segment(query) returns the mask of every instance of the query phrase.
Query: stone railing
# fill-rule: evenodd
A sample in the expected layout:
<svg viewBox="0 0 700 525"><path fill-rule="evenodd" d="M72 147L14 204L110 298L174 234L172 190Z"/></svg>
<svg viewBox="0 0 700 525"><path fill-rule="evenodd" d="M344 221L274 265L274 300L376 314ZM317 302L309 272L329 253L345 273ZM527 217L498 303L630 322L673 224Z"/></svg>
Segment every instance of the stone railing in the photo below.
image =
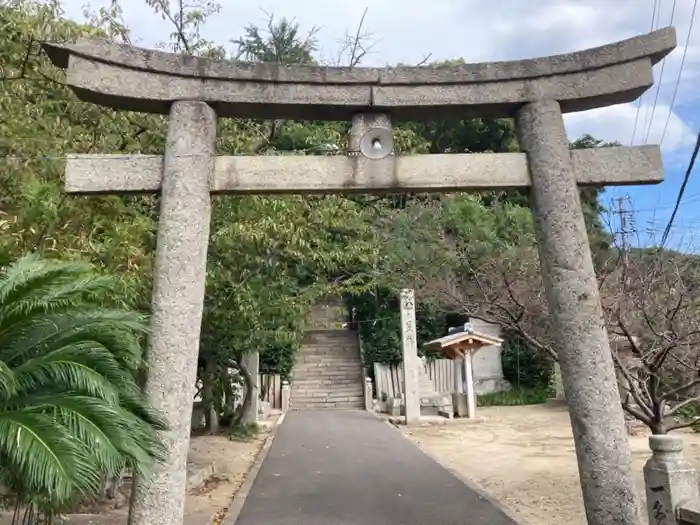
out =
<svg viewBox="0 0 700 525"><path fill-rule="evenodd" d="M650 436L649 443L653 455L647 462L644 468L644 475L649 525L700 525L700 492L698 488L698 478L696 470L683 456L683 442L680 437L667 435Z"/></svg>

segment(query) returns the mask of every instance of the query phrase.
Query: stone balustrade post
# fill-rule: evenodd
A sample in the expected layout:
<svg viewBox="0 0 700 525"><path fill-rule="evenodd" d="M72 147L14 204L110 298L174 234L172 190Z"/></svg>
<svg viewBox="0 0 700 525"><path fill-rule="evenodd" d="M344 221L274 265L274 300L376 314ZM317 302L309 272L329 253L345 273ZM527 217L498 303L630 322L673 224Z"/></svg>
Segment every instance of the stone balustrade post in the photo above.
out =
<svg viewBox="0 0 700 525"><path fill-rule="evenodd" d="M367 377L365 379L364 392L365 408L368 412L373 410L373 384L371 378Z"/></svg>
<svg viewBox="0 0 700 525"><path fill-rule="evenodd" d="M650 525L685 525L678 518L679 509L683 508L689 511L700 511L700 493L698 489L698 478L696 470L683 456L683 442L680 437L668 435L658 435L649 437L649 445L653 454L644 467L644 476L647 504L647 512Z"/></svg>
<svg viewBox="0 0 700 525"><path fill-rule="evenodd" d="M281 398L281 408L282 412L287 412L290 407L290 399L291 393L290 386L288 381L282 381Z"/></svg>
<svg viewBox="0 0 700 525"><path fill-rule="evenodd" d="M559 365L556 361L553 365L553 375L552 375L554 391L554 399L558 401L565 401L566 399L563 386L561 374L561 370Z"/></svg>

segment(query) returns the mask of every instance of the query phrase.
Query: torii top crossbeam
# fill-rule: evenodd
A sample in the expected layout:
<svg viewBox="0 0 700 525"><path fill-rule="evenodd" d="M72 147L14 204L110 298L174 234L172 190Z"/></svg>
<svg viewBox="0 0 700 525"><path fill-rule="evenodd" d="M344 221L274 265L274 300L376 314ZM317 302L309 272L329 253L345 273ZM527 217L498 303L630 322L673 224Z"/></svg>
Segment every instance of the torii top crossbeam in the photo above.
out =
<svg viewBox="0 0 700 525"><path fill-rule="evenodd" d="M675 29L668 28L598 48L539 59L433 67L348 68L237 62L172 54L84 38L73 44L42 44L55 65L67 69L67 82L81 99L113 108L166 114L175 101L195 100L208 104L218 116L320 120L353 120L349 154L360 153L363 139L382 140L382 153L371 157L217 156L210 180L211 193L265 194L276 193L336 193L400 191L452 191L528 187L531 183L527 157L523 153L416 155L392 156L391 119L510 117L531 100L556 100L563 112L590 109L634 100L653 84L652 67L675 47ZM160 191L163 156L109 156L73 155L68 158L65 179L68 193L155 192ZM659 146L649 145L630 148L608 148L571 151L571 159L577 185L598 185L656 184L664 179Z"/></svg>
<svg viewBox="0 0 700 525"><path fill-rule="evenodd" d="M73 44L44 43L43 47L55 65L67 69L67 82L83 100L118 109L168 114L171 102L178 100L198 100L211 104L220 117L287 118L303 120L349 120L358 112L390 112L393 119L423 119L497 117L512 117L524 103L541 99L558 100L563 112L581 111L635 100L653 84L652 67L676 47L676 34L674 28L664 28L648 34L587 50L535 59L442 66L357 68L251 63L178 55L91 39L82 39Z"/></svg>

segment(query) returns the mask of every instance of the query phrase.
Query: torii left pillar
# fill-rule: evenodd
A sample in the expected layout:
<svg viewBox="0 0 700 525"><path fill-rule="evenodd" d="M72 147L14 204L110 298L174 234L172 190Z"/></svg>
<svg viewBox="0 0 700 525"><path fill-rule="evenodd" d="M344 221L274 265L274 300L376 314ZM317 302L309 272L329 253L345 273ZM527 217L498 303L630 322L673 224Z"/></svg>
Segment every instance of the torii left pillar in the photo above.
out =
<svg viewBox="0 0 700 525"><path fill-rule="evenodd" d="M216 113L207 103L192 101L177 101L171 106L162 177L160 213L155 260L151 326L148 350L149 371L146 390L153 407L161 412L170 428L164 435L170 456L151 479L136 477L131 501L129 525L172 525L182 522L186 494L187 460L205 286L207 252L211 211L210 182L214 167L216 127Z"/></svg>

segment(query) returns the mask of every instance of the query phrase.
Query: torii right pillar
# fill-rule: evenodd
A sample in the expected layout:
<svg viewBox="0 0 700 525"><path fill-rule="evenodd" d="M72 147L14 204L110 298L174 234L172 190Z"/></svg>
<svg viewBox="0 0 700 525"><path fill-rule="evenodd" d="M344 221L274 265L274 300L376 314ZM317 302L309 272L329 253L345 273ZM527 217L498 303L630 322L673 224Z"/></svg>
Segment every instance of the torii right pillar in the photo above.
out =
<svg viewBox="0 0 700 525"><path fill-rule="evenodd" d="M635 476L631 469L631 456L611 353L589 244L560 104L552 100L543 100L526 104L518 113L516 120L521 146L527 155L532 181L530 196L541 267L549 310L554 318L552 333L558 353L562 379L574 436L588 524L639 524L638 496L635 492Z"/></svg>

